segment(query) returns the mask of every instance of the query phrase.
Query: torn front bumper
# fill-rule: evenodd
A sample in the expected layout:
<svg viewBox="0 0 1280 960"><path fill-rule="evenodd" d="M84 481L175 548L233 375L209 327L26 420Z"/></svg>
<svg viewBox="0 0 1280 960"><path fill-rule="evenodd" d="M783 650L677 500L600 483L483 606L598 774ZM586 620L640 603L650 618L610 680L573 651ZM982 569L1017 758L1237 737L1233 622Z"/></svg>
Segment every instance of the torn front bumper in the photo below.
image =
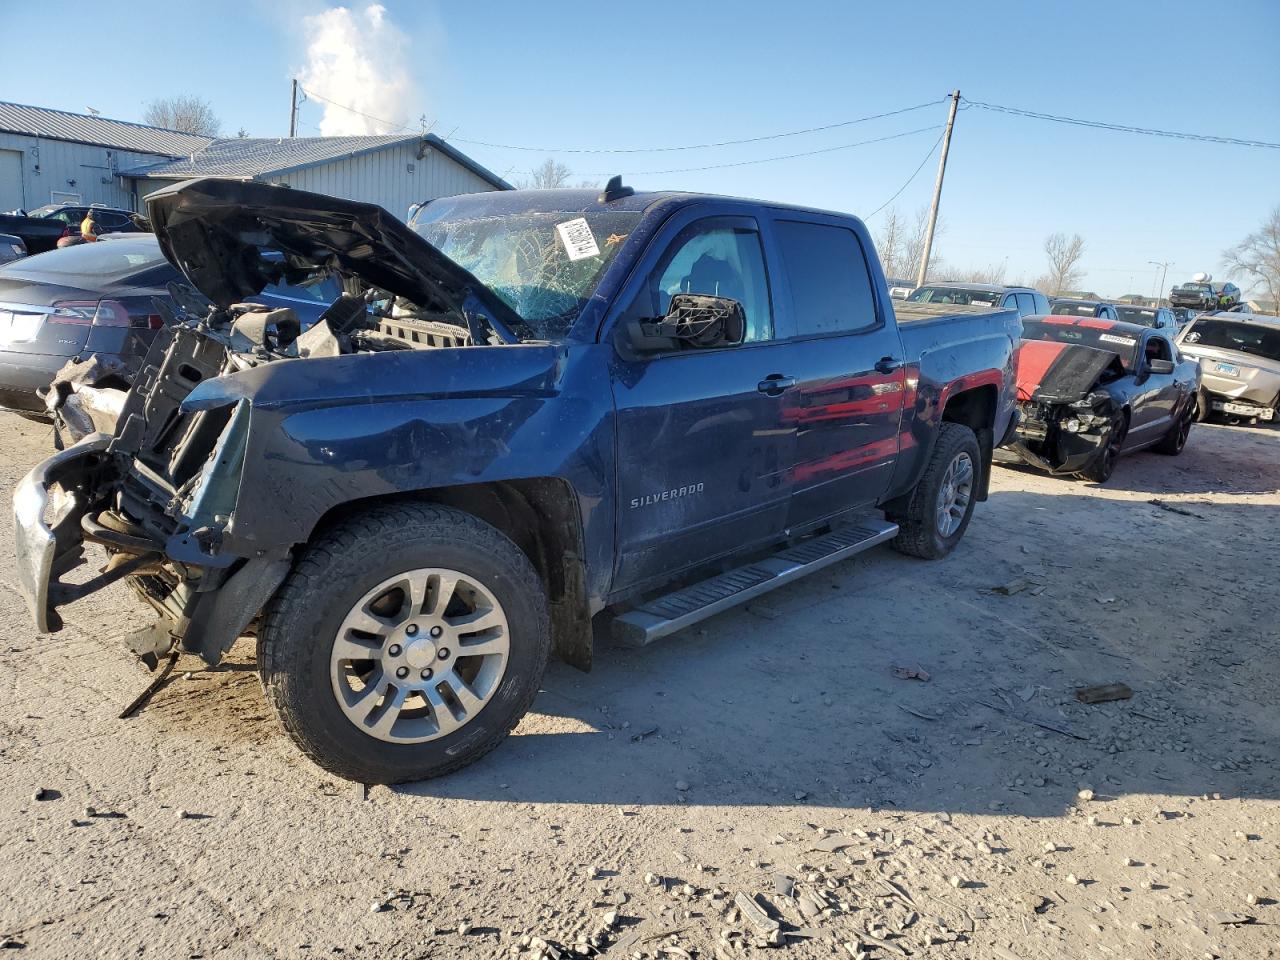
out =
<svg viewBox="0 0 1280 960"><path fill-rule="evenodd" d="M89 435L76 444L50 457L35 467L17 486L14 494L15 542L19 587L38 630L43 633L61 630L62 621L51 601L51 584L59 574L80 562L83 544L80 523L89 506L85 491L92 478L102 470L110 437L99 433ZM52 506L54 516L46 520Z"/></svg>
<svg viewBox="0 0 1280 960"><path fill-rule="evenodd" d="M1212 391L1206 390L1206 399L1212 412L1234 416L1254 418L1270 422L1277 417L1277 406L1257 402L1240 396L1225 395Z"/></svg>

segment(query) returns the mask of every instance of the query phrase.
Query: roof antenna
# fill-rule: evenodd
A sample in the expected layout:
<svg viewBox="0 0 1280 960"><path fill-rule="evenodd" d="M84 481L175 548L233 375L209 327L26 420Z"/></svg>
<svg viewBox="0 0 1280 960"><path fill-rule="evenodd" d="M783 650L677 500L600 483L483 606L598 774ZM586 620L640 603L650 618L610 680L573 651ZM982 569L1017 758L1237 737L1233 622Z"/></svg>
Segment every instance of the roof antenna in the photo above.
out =
<svg viewBox="0 0 1280 960"><path fill-rule="evenodd" d="M606 203L634 195L634 188L623 185L621 175L615 175L608 182L605 188L598 198L599 202Z"/></svg>

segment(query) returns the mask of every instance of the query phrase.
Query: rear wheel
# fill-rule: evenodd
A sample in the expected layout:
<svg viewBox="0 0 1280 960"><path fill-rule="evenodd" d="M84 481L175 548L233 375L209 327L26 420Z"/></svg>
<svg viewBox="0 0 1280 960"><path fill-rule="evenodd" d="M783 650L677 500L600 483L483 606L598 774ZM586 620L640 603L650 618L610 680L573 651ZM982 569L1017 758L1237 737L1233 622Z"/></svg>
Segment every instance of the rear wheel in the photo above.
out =
<svg viewBox="0 0 1280 960"><path fill-rule="evenodd" d="M981 463L980 449L974 432L965 425L943 422L928 465L912 493L904 514L893 517L901 529L892 542L893 547L902 553L927 559L939 559L950 553L962 537L971 519L979 486Z"/></svg>
<svg viewBox="0 0 1280 960"><path fill-rule="evenodd" d="M372 509L333 528L309 546L267 610L259 642L259 664L267 694L289 736L314 762L338 776L366 783L390 783L434 777L464 767L494 748L526 713L536 693L549 655L549 618L544 587L527 557L498 530L462 511L424 504L403 504Z"/></svg>
<svg viewBox="0 0 1280 960"><path fill-rule="evenodd" d="M1086 469L1076 475L1080 478L1101 484L1106 482L1112 474L1119 458L1122 445L1127 434L1128 424L1127 415L1121 414L1114 423L1107 440L1092 464Z"/></svg>
<svg viewBox="0 0 1280 960"><path fill-rule="evenodd" d="M1189 403L1166 434L1153 448L1157 452L1173 456L1179 455L1183 451L1193 423L1196 419L1196 407L1194 400Z"/></svg>

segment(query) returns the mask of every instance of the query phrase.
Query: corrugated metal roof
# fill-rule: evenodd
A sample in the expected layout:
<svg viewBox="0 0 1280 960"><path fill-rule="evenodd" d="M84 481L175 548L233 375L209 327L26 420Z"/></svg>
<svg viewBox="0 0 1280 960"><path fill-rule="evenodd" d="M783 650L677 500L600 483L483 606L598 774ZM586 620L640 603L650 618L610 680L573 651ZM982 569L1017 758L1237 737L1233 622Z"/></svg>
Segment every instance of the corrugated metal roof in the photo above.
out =
<svg viewBox="0 0 1280 960"><path fill-rule="evenodd" d="M418 137L401 135L390 136L301 137L297 138L232 138L215 140L183 158L121 171L124 175L163 178L187 178L199 176L252 177L275 174L318 163L326 162L399 144L417 141Z"/></svg>
<svg viewBox="0 0 1280 960"><path fill-rule="evenodd" d="M151 153L168 156L180 156L199 149L210 142L212 138L102 117L0 101L0 131L95 145L136 152Z"/></svg>
<svg viewBox="0 0 1280 960"><path fill-rule="evenodd" d="M363 154L406 143L416 143L422 140L500 189L511 189L508 183L436 136L428 134L424 137L400 134L379 136L368 135L331 137L265 138L231 138L211 141L186 157L120 171L124 176L171 179L205 176L256 178L279 175L303 168Z"/></svg>

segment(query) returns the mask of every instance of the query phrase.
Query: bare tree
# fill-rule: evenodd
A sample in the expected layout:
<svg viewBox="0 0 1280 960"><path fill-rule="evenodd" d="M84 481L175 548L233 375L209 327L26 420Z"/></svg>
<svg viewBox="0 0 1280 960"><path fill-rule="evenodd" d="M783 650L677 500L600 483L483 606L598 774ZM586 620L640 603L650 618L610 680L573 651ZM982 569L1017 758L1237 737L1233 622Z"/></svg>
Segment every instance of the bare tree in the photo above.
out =
<svg viewBox="0 0 1280 960"><path fill-rule="evenodd" d="M1057 232L1046 237L1044 248L1049 264L1048 273L1044 281L1046 285L1045 292L1052 296L1074 287L1081 277L1082 271L1080 263L1085 249L1084 241L1078 233L1068 237L1065 233Z"/></svg>
<svg viewBox="0 0 1280 960"><path fill-rule="evenodd" d="M973 267L948 271L948 276L951 280L974 283L1005 284L1007 263L989 265L985 267Z"/></svg>
<svg viewBox="0 0 1280 960"><path fill-rule="evenodd" d="M914 282L924 255L925 245L928 228L929 210L927 206L921 206L916 212L912 221L905 230L902 248L902 267L906 272L906 277ZM934 239L929 261L929 275L936 277L941 274L944 261L937 241L945 231L945 221L939 216L935 226Z"/></svg>
<svg viewBox="0 0 1280 960"><path fill-rule="evenodd" d="M221 130L221 122L214 113L211 104L202 98L192 95L179 95L155 100L147 104L144 114L144 122L150 125L191 134L217 137Z"/></svg>
<svg viewBox="0 0 1280 960"><path fill-rule="evenodd" d="M898 279L904 276L900 266L902 256L903 224L895 206L888 210L875 237L875 243L884 272L887 277Z"/></svg>
<svg viewBox="0 0 1280 960"><path fill-rule="evenodd" d="M572 173L570 168L552 158L547 158L540 165L530 172L529 177L518 182L518 186L523 189L554 189L568 187Z"/></svg>
<svg viewBox="0 0 1280 960"><path fill-rule="evenodd" d="M1274 308L1280 305L1280 206L1276 206L1260 228L1247 236L1239 244L1223 252L1224 265L1229 269L1245 274L1252 282L1253 287L1263 289Z"/></svg>

